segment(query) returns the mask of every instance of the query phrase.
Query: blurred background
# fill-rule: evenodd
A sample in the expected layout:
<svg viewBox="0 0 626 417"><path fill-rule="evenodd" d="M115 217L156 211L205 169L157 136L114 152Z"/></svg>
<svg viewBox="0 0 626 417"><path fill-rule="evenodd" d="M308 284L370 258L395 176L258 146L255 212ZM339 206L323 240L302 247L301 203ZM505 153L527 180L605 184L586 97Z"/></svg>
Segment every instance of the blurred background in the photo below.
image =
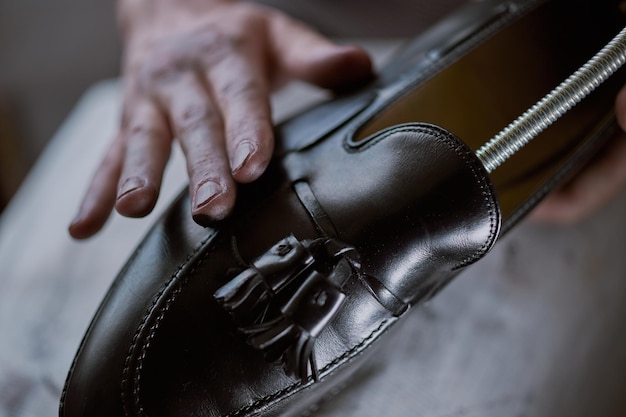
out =
<svg viewBox="0 0 626 417"><path fill-rule="evenodd" d="M0 0L0 209L4 207L46 144L88 86L99 80L117 76L120 50L114 14L115 0Z"/></svg>

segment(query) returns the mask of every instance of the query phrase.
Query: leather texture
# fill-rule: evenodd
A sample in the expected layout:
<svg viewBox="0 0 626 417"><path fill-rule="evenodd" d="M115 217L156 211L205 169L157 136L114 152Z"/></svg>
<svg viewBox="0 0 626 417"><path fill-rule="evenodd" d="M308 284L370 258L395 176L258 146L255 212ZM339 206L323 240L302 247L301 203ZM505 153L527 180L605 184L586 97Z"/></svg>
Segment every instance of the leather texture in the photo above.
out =
<svg viewBox="0 0 626 417"><path fill-rule="evenodd" d="M297 415L347 383L397 321L434 294L465 267L482 258L497 241L503 220L506 228L522 217L549 188L588 156L607 129L596 130L545 182L520 197L518 208L502 219L496 188L469 145L444 128L427 123L403 123L360 135L373 116L393 106L405 95L482 42L544 3L539 1L499 2L483 1L449 18L399 55L372 85L299 115L276 130L279 143L274 161L260 180L241 187L235 212L229 219L205 229L192 222L188 198L185 190L141 243L111 287L84 338L68 376L60 408L60 416L264 416ZM426 50L431 51L426 66L414 62Z"/></svg>
<svg viewBox="0 0 626 417"><path fill-rule="evenodd" d="M203 229L191 221L186 192L145 240L113 286L80 352L66 396L66 411L78 404L80 415L192 415L199 410L213 410L205 415L240 415L259 407L272 410L288 398L324 386L325 376L346 366L398 319L379 299L378 293L387 291L407 305L424 298L452 273L482 256L494 244L499 227L499 214L496 200L485 171L465 144L438 127L418 124L395 127L353 147L340 140L321 143L307 151L287 154L261 182L241 192L239 210L231 220L213 229ZM236 330L231 318L220 308L212 294L274 245L292 233L300 239L318 239L333 235L345 242L353 242L360 259L359 272L350 274L342 289L347 298L335 317L319 336L314 347L321 383L295 381L248 346ZM292 184L307 183L334 228L324 227L322 216L306 209ZM369 286L366 276L375 277L381 283ZM414 181L419 174L425 180ZM218 389L212 394L207 387ZM79 381L84 374L89 380Z"/></svg>

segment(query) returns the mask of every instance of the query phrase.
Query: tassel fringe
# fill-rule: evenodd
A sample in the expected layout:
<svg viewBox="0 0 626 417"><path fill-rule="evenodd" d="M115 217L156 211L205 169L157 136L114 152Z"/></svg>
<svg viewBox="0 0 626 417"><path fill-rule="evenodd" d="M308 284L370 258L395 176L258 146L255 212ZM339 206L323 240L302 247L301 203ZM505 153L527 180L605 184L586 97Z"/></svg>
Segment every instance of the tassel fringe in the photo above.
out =
<svg viewBox="0 0 626 417"><path fill-rule="evenodd" d="M220 305L232 316L240 331L247 339L248 344L264 353L266 360L273 362L281 362L286 374L306 381L311 374L316 381L319 377L314 352L315 341L340 308L345 298L342 287L359 266L358 257L354 248L333 240L299 241L291 235L276 244L254 261L252 265L219 289L214 296Z"/></svg>

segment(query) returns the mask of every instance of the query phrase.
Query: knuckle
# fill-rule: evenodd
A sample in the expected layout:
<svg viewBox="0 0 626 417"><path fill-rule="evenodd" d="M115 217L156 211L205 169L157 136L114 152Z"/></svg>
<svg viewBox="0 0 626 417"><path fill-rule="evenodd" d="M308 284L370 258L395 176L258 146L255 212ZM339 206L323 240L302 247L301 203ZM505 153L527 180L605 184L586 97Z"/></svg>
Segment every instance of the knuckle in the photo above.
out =
<svg viewBox="0 0 626 417"><path fill-rule="evenodd" d="M229 80L218 87L216 94L220 97L233 100L240 100L244 99L248 100L256 98L260 96L260 90L258 85L252 80Z"/></svg>
<svg viewBox="0 0 626 417"><path fill-rule="evenodd" d="M230 57L240 54L246 49L251 40L250 34L246 31L236 30L231 27L222 27L222 24L211 22L198 29L196 34L188 42L190 48L194 50L196 56L207 66L214 66L223 63L227 63ZM240 27L247 27L245 24ZM236 27L240 25L233 25Z"/></svg>
<svg viewBox="0 0 626 417"><path fill-rule="evenodd" d="M205 121L212 116L207 103L198 101L199 102L189 103L185 105L179 110L179 114L177 114L177 121L181 127L185 127L194 126L201 122Z"/></svg>
<svg viewBox="0 0 626 417"><path fill-rule="evenodd" d="M194 182L201 182L208 179L216 179L220 177L219 172L219 166L220 161L215 158L212 158L208 156L202 156L196 155L191 163L189 163L189 173Z"/></svg>
<svg viewBox="0 0 626 417"><path fill-rule="evenodd" d="M208 124L213 124L216 120L217 116L212 110L210 105L205 101L198 100L198 101L186 103L173 113L178 132L183 133L202 128Z"/></svg>
<svg viewBox="0 0 626 417"><path fill-rule="evenodd" d="M119 131L122 142L127 148L130 143L134 146L138 144L148 144L156 142L162 143L171 139L169 131L163 119L152 114L143 107L139 106L131 111L127 111L123 113Z"/></svg>
<svg viewBox="0 0 626 417"><path fill-rule="evenodd" d="M187 65L185 61L181 55L174 52L170 52L164 49L159 50L161 51L157 51L146 58L139 72L139 77L143 86L150 86L167 82L176 79L185 69Z"/></svg>
<svg viewBox="0 0 626 417"><path fill-rule="evenodd" d="M107 172L114 170L117 166L119 164L120 156L111 152L105 155L101 162L100 167L101 170Z"/></svg>
<svg viewBox="0 0 626 417"><path fill-rule="evenodd" d="M268 139L272 137L272 133L271 124L266 120L259 117L252 117L245 120L239 120L235 123L229 126L229 136L234 144L245 140L257 143L265 143Z"/></svg>
<svg viewBox="0 0 626 417"><path fill-rule="evenodd" d="M199 56L207 67L212 67L228 61L228 59L240 49L243 41L239 36L231 35L227 35L223 33L213 33L213 36L208 36L205 40L204 38L198 48Z"/></svg>
<svg viewBox="0 0 626 417"><path fill-rule="evenodd" d="M132 121L124 129L126 137L128 141L144 141L149 140L154 137L157 133L155 127L145 122L141 121Z"/></svg>

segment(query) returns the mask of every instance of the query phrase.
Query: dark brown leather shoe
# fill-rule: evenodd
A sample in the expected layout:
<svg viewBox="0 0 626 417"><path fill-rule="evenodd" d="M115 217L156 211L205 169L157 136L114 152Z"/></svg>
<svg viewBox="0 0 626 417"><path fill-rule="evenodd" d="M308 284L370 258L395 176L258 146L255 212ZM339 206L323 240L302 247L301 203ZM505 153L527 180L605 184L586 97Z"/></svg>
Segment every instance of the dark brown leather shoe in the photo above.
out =
<svg viewBox="0 0 626 417"><path fill-rule="evenodd" d="M488 175L473 151L566 77L616 34L625 21L615 1L516 1L506 2L484 1L463 9L408 45L370 86L307 111L276 129L280 146L266 174L256 183L241 187L234 216L208 229L193 223L185 191L143 241L115 281L86 334L67 379L60 416L269 416L298 414L349 381L397 321L437 291L464 268L484 256L503 230L508 230L551 189L585 161L614 128L611 115L614 94L625 79L622 72L492 174Z"/></svg>

